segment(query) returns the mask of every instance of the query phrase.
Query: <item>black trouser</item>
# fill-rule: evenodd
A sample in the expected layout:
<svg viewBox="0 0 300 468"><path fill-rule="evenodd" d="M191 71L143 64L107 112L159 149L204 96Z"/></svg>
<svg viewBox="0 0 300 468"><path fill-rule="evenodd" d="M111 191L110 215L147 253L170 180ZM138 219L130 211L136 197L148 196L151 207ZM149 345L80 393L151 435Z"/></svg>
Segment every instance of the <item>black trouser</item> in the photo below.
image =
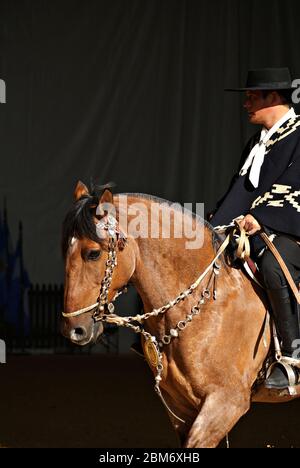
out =
<svg viewBox="0 0 300 468"><path fill-rule="evenodd" d="M295 346L299 347L300 330L299 325L299 307L283 273L280 266L272 253L267 249L263 254L258 263L266 288L274 317L277 330L281 339L282 353L287 356L294 356ZM300 246L293 240L284 236L279 236L274 239L274 244L282 257L294 281L298 287L300 280Z"/></svg>
<svg viewBox="0 0 300 468"><path fill-rule="evenodd" d="M272 241L279 252L290 272L292 277L297 285L300 283L300 245L290 238L283 236L278 236ZM258 263L261 272L267 289L279 289L288 285L280 266L272 253L267 249L263 254Z"/></svg>

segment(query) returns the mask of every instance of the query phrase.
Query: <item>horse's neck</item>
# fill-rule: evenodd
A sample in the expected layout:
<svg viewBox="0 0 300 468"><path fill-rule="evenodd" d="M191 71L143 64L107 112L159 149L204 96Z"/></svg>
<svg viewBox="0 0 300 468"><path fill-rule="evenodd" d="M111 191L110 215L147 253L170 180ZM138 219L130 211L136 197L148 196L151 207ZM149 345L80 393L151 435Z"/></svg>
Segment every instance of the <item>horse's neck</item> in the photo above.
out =
<svg viewBox="0 0 300 468"><path fill-rule="evenodd" d="M198 235L201 230L201 239L197 244L192 242L191 239L184 236L178 238L171 234L170 238L152 238L150 234L145 238L138 237L133 240L136 245L136 267L133 275L131 279L142 299L146 310L151 310L160 307L174 298L193 283L214 257L214 251L212 243L212 232L203 222L193 219L193 229L197 225ZM132 198L126 203L138 202L146 205L150 215L152 201L150 200ZM172 223L169 231L174 234ZM163 209L167 211L169 209L166 205Z"/></svg>
<svg viewBox="0 0 300 468"><path fill-rule="evenodd" d="M195 281L205 269L212 259L214 255L211 243L206 242L207 246L197 250L185 250L183 243L177 241L174 246L174 241L162 239L154 241L150 239L137 239L139 256L132 281L142 299L144 306L144 313L159 308L175 298ZM184 318L190 300L195 300L191 297L185 300L183 304L172 309L172 314L160 315L151 319L147 320L146 328L155 335L163 335L170 326L169 319L172 318L172 323L176 323ZM207 235L208 240L211 236Z"/></svg>
<svg viewBox="0 0 300 468"><path fill-rule="evenodd" d="M185 251L184 248L178 240L174 246L171 240L160 239L156 240L146 239L135 239L138 246L138 257L134 274L132 279L138 290L151 308L155 307L159 307L176 296L183 289L189 286L197 277L201 269L201 265L203 261L198 251Z"/></svg>

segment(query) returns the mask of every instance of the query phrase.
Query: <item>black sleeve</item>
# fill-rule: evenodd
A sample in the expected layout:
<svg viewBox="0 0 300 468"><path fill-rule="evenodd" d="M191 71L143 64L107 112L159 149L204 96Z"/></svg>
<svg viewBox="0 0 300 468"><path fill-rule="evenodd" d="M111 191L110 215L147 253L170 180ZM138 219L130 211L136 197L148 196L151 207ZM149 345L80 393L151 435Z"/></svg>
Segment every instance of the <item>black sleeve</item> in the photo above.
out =
<svg viewBox="0 0 300 468"><path fill-rule="evenodd" d="M217 201L215 208L210 214L214 214L219 208L227 196L239 176L239 173L245 161L253 147L258 141L260 134L260 132L258 132L252 136L248 141L242 153L239 163L237 172L234 175L231 180L228 188L224 195Z"/></svg>

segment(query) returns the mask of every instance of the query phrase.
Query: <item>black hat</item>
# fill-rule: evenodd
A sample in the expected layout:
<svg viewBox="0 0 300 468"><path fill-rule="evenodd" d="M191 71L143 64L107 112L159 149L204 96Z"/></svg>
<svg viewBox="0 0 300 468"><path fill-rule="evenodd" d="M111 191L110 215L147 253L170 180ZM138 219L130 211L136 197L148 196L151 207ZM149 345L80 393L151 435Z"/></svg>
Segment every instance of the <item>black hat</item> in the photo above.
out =
<svg viewBox="0 0 300 468"><path fill-rule="evenodd" d="M292 85L290 72L288 68L264 68L260 69L250 70L247 77L246 86L242 88L237 88L225 89L225 91L235 91L258 90L276 90L293 89Z"/></svg>

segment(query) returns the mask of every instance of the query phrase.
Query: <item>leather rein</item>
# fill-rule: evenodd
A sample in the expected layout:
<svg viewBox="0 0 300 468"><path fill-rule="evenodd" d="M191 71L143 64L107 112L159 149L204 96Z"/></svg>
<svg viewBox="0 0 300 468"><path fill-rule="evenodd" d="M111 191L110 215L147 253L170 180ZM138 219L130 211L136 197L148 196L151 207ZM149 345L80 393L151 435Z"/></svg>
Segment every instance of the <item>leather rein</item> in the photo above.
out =
<svg viewBox="0 0 300 468"><path fill-rule="evenodd" d="M117 220L112 215L107 215L96 225L98 230L102 230L107 231L109 236L108 247L108 257L106 261L104 278L101 283L99 296L97 302L89 306L68 313L62 312L63 317L75 317L94 310L92 317L95 322L100 321L114 323L122 326L126 321L126 317L119 317L113 314L114 310L114 302L119 295L127 291L127 285L123 286L116 294L110 302L108 300L109 289L112 281L113 272L117 264L117 246L121 249L125 247L127 239L123 232L119 228ZM238 223L236 223L236 228L233 228L219 248L214 258L206 269L190 287L179 295L175 300L171 301L159 309L155 309L142 316L128 317L129 321L134 319L141 323L141 318L146 319L153 315L163 312L178 303L178 298L185 299L200 283L206 274L216 265L216 261L225 250L233 236L239 233L237 244L237 257L246 261L250 256L250 245L248 236L244 229L239 227ZM281 267L289 285L291 288L298 303L300 303L300 295L290 274L282 258L272 242L268 237L266 233L262 232L260 236L277 260ZM109 314L103 314L106 310Z"/></svg>
<svg viewBox="0 0 300 468"><path fill-rule="evenodd" d="M152 311L142 315L137 315L134 317L119 317L114 314L114 302L119 295L127 291L127 285L123 286L116 294L111 301L108 301L108 296L109 290L112 280L113 272L117 264L117 248L121 240L124 249L127 238L119 229L117 220L113 216L109 215L103 220L96 225L101 229L108 231L109 236L108 245L108 257L106 261L104 277L101 283L99 296L97 302L91 305L72 312L62 312L63 317L75 317L94 310L92 317L95 322L100 321L119 324L124 326L124 322L136 321L140 322L144 319L146 319L153 315L157 315L164 312L186 298L190 294L197 288L203 279L214 266L217 272L221 267L217 264L217 260L225 250L230 241L231 235L228 235L218 250L215 257L210 263L205 270L191 286L184 291L172 301L170 301L159 309L153 309ZM245 243L243 237L243 244Z"/></svg>
<svg viewBox="0 0 300 468"><path fill-rule="evenodd" d="M104 277L101 283L99 297L96 303L81 309L71 312L61 312L64 318L75 317L94 310L92 317L95 322L100 321L130 328L136 333L141 333L145 340L146 345L145 349L151 365L156 369L155 385L155 389L167 409L174 418L184 423L186 422L178 417L169 407L164 399L159 386L162 379L163 368L162 359L162 347L169 344L173 339L178 337L179 335L192 320L197 315L201 314L201 308L205 302L211 298L210 288L213 283L213 300L217 298L216 281L221 267L217 260L222 255L229 244L232 238L238 234L237 247L237 256L246 262L250 255L250 245L248 236L245 231L236 224L236 227L232 229L218 249L215 256L206 268L192 285L182 292L174 299L169 302L158 309L154 309L150 312L127 317L121 317L113 313L115 308L113 303L118 296L127 290L126 285L118 291L111 301L108 301L108 295L114 270L117 264L117 248L124 248L127 239L123 233L119 229L117 220L109 214L97 224L99 228L108 232L109 237L108 246L108 259L107 257ZM142 325L143 321L151 317L157 316L166 312L180 302L185 300L200 284L210 271L211 273L207 285L202 291L199 299L186 316L184 320L180 320L175 327L171 329L158 342L156 337L145 331ZM271 241L265 239L266 235L262 237L283 268L284 263ZM284 272L290 284L288 276L284 270Z"/></svg>
<svg viewBox="0 0 300 468"><path fill-rule="evenodd" d="M179 417L170 409L161 392L160 387L160 382L162 379L163 368L162 357L162 347L168 344L182 332L195 316L200 314L202 305L211 298L210 288L213 283L213 297L216 301L216 280L221 267L217 260L222 255L229 243L232 236L228 235L225 240L219 248L215 256L203 272L192 285L172 300L158 309L154 309L150 312L130 317L121 317L113 313L114 309L113 303L117 296L126 290L126 286L119 290L112 300L108 303L108 294L112 279L114 269L117 264L117 248L120 244L121 239L121 246L125 245L126 239L124 235L122 237L116 219L109 215L104 220L100 221L100 228L109 232L108 255L104 277L101 283L99 298L97 302L84 308L71 312L61 312L64 318L75 317L94 310L92 317L95 322L100 321L130 328L136 333L141 333L145 339L147 356L151 365L156 369L155 388L156 392L171 415L180 422L185 423L185 421ZM184 320L180 320L175 327L169 330L169 333L165 334L159 342L156 337L145 331L141 324L147 319L164 313L188 297L200 284L210 271L211 273L207 285L202 291L199 299L186 316ZM139 323L137 325L132 322Z"/></svg>

